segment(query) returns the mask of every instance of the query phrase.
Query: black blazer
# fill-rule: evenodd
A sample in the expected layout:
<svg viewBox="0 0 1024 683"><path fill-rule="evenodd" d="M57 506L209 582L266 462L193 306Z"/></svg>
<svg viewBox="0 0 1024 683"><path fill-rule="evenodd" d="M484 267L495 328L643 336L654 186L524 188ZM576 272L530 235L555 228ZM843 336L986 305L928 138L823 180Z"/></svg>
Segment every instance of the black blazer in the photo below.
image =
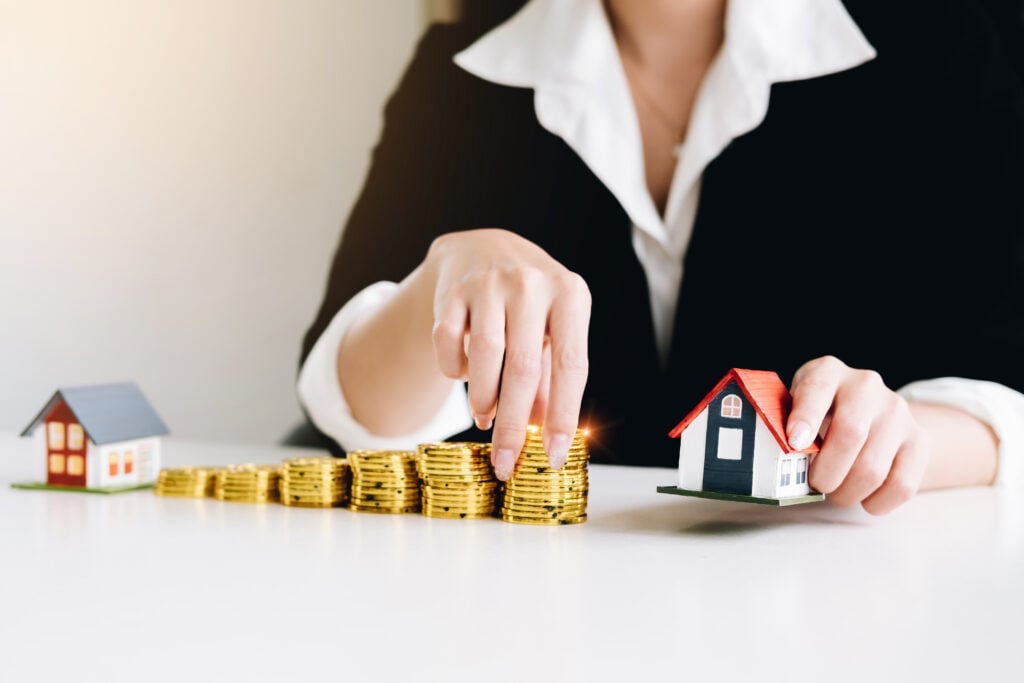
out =
<svg viewBox="0 0 1024 683"><path fill-rule="evenodd" d="M480 36L463 26L434 26L427 32L386 111L385 129L360 196L345 227L320 310L304 340L303 359L341 305L362 288L380 279L399 281L422 260L433 238L449 231L498 226L525 235L586 280L592 291L591 368L581 420L592 428L592 456L600 462L674 466L678 447L666 434L731 367L777 370L786 383L802 362L831 353L853 366L876 369L893 389L917 379L951 376L994 380L1024 392L1024 99L1019 81L995 40L991 19L974 0L847 0L851 14L880 55L876 60L841 74L773 86L767 119L757 129L737 139L708 167L682 282L670 361L662 369L656 355L645 278L630 243L630 222L622 207L563 141L540 127L534 115L532 91L496 85L476 78L452 64L452 56ZM457 438L487 438L471 430Z"/></svg>

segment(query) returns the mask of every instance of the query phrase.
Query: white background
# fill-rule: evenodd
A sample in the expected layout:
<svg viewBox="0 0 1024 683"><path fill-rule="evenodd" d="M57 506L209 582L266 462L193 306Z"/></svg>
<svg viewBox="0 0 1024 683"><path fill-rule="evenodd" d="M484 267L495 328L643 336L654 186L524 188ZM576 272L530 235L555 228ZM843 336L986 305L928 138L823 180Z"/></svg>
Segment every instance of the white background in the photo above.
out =
<svg viewBox="0 0 1024 683"><path fill-rule="evenodd" d="M429 13L425 0L0 0L0 430L20 430L58 386L136 380L176 435L239 442L276 442L300 417L294 389L301 338L318 305L332 252L368 165L369 151L379 132L382 105L408 61Z"/></svg>

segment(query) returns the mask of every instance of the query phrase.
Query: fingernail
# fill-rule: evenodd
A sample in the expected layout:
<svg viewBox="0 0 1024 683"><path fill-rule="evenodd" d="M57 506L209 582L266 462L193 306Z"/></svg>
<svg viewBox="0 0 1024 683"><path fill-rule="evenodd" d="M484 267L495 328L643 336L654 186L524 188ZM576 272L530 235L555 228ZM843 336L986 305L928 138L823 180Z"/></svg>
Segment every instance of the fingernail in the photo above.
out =
<svg viewBox="0 0 1024 683"><path fill-rule="evenodd" d="M490 429L492 422L490 416L477 414L478 415L474 415L474 420L477 428L484 431Z"/></svg>
<svg viewBox="0 0 1024 683"><path fill-rule="evenodd" d="M498 479L502 481L507 481L513 472L517 458L515 452L509 449L498 449L494 455L494 463L495 473Z"/></svg>
<svg viewBox="0 0 1024 683"><path fill-rule="evenodd" d="M813 434L809 425L802 421L798 421L792 427L790 431L789 440L791 447L797 450L802 450L810 446L813 440Z"/></svg>
<svg viewBox="0 0 1024 683"><path fill-rule="evenodd" d="M550 465L554 469L561 469L567 461L569 445L570 441L567 435L558 433L551 436L547 447L547 451Z"/></svg>

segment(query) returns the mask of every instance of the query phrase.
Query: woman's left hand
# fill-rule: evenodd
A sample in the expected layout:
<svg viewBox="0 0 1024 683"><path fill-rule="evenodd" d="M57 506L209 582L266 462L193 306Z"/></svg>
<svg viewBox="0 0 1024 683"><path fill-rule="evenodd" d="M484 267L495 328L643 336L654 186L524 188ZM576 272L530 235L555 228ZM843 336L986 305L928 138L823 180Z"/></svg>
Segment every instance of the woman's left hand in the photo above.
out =
<svg viewBox="0 0 1024 683"><path fill-rule="evenodd" d="M807 362L795 373L792 384L793 408L787 424L787 437L792 448L805 449L817 434L823 434L823 446L809 467L809 483L814 489L828 495L830 501L844 507L861 503L867 512L878 515L888 513L909 500L918 490L928 464L929 450L924 444L925 432L918 424L905 400L887 387L878 372L851 368L835 357L827 356Z"/></svg>

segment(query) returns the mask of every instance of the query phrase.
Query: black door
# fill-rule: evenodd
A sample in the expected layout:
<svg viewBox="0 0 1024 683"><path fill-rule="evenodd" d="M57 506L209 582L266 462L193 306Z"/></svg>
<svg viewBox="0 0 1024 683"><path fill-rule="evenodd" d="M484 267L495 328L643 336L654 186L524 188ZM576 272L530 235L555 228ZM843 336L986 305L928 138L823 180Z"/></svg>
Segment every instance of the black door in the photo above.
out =
<svg viewBox="0 0 1024 683"><path fill-rule="evenodd" d="M704 466L703 490L744 495L752 495L752 472L756 423L754 410L734 380L730 383L709 403Z"/></svg>

